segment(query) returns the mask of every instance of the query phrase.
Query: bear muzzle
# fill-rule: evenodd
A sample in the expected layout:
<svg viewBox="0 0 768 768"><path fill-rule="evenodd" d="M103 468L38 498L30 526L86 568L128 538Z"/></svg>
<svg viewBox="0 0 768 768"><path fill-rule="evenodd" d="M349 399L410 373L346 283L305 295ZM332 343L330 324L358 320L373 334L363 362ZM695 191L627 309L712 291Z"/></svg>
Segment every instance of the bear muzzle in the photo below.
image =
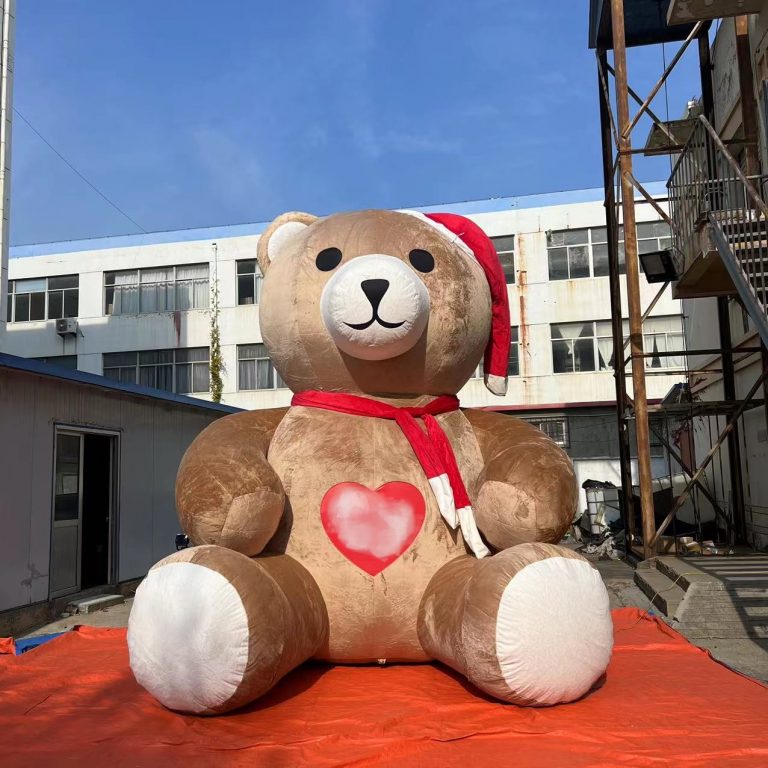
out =
<svg viewBox="0 0 768 768"><path fill-rule="evenodd" d="M382 254L369 254L352 259L339 269L327 283L321 295L320 309L325 327L339 349L355 358L372 361L389 359L405 353L415 345L426 329L430 310L430 300L427 288L414 271L398 258Z"/></svg>

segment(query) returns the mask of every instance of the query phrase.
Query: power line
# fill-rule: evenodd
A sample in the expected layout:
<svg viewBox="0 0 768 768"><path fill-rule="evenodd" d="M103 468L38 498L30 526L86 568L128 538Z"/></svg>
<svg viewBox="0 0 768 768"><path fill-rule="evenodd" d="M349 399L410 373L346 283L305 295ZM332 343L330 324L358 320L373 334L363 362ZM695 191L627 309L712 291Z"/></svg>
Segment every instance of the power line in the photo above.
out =
<svg viewBox="0 0 768 768"><path fill-rule="evenodd" d="M108 197L87 178L60 153L30 122L18 109L14 107L13 111L38 137L41 141L69 167L72 171L104 200L142 232L147 233L145 229Z"/></svg>

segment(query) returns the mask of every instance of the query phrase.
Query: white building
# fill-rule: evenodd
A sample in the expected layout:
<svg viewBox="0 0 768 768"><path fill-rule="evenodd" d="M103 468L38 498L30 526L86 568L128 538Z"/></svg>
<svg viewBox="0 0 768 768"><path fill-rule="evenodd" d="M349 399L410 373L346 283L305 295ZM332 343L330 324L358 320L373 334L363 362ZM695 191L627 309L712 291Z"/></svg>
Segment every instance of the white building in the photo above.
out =
<svg viewBox="0 0 768 768"><path fill-rule="evenodd" d="M117 379L209 398L210 295L213 284L218 285L223 373L223 403L251 409L287 406L291 395L272 368L260 339L258 312L260 278L255 260L257 242L264 223L16 247L11 250L7 332L3 352L59 363ZM460 393L462 404L515 412L533 420L570 451L581 478L618 481L614 378L610 365L612 350L604 208L601 189L451 204L422 210L446 210L470 216L493 238L508 276L513 333L509 394L503 399L489 394L478 375ZM680 305L667 291L644 326L647 351L683 350ZM683 357L649 358L649 398L661 399L679 378ZM650 206L641 206L638 217L641 252L668 247L668 232ZM55 318L76 318L72 333L57 333ZM642 285L643 303L647 307L656 292L655 286Z"/></svg>
<svg viewBox="0 0 768 768"><path fill-rule="evenodd" d="M708 351L690 358L690 389L695 402L714 405L725 402L735 404L745 399L766 366L762 353L767 343L765 273L768 257L766 216L752 213L756 205L732 167L737 164L750 176L764 207L767 192L765 170L768 166L768 0L759 13L748 16L744 40L749 56L738 57L737 27L735 18L722 18L710 48L712 67L712 108L708 119L725 146L713 154L705 176L692 177L681 187L684 198L673 217L678 228L678 250L685 255L680 264L680 280L675 287L684 307L687 349ZM761 402L767 390L760 385L754 401L737 421L737 427L701 475L734 527L734 542L768 550L768 411ZM726 411L715 408L716 415L701 413L690 419L694 453L701 461L726 425ZM727 232L724 245L702 248L702 243L712 242L713 225L691 227L691 219L711 213L718 219L720 231ZM755 159L751 164L745 144L745 113L755 116ZM702 139L688 145L675 166L681 168L693 163ZM730 347L743 351L733 357L733 373L728 375L728 357L718 351ZM739 244L733 221L753 233ZM725 267L727 262L742 275L742 282L735 282ZM692 237L705 228L709 239L702 238L693 248ZM681 182L673 174L672 189ZM726 193L711 194L718 187ZM734 496L740 492L741 502Z"/></svg>

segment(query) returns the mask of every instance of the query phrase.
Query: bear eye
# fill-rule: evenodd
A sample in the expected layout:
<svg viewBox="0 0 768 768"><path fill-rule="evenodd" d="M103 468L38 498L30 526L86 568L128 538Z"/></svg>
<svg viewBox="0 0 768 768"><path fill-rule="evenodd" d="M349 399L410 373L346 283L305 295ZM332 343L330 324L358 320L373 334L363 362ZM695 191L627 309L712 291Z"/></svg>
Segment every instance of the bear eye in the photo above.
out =
<svg viewBox="0 0 768 768"><path fill-rule="evenodd" d="M409 259L414 268L421 272L426 273L431 272L434 268L435 263L432 254L425 250L421 249L413 249L409 255Z"/></svg>
<svg viewBox="0 0 768 768"><path fill-rule="evenodd" d="M324 271L331 271L341 263L342 255L340 249L333 247L328 247L319 252L316 258L316 265L319 270Z"/></svg>

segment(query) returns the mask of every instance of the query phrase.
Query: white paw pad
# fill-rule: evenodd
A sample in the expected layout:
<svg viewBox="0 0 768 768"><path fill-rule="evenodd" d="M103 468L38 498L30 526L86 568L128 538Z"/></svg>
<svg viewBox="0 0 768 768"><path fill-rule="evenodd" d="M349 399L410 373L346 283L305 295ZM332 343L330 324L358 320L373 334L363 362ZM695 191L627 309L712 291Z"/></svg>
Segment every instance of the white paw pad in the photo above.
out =
<svg viewBox="0 0 768 768"><path fill-rule="evenodd" d="M174 710L197 713L216 708L229 700L238 688L244 676L249 654L248 618L239 593L223 575L205 566L188 562L177 562L150 571L137 590L129 621L128 644L131 668L138 682L165 706Z"/></svg>
<svg viewBox="0 0 768 768"><path fill-rule="evenodd" d="M613 645L613 631L607 592L598 572L585 561L561 557L552 557L528 565L516 574L504 590L499 606L496 624L496 651L501 673L516 701L537 705L549 705L572 701L585 694L604 672L609 662Z"/></svg>

